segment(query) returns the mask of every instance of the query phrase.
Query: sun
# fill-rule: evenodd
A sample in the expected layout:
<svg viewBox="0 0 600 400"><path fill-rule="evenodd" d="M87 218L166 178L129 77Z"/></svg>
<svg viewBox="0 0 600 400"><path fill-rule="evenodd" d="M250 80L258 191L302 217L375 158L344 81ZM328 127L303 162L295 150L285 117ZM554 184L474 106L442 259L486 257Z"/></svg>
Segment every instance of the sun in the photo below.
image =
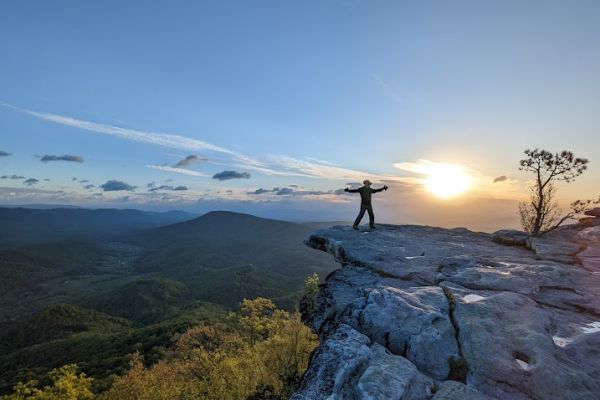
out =
<svg viewBox="0 0 600 400"><path fill-rule="evenodd" d="M435 165L431 165L427 172L427 177L425 180L425 185L431 193L439 197L446 198L458 195L468 190L471 185L471 177L465 172L463 168L457 165L436 163Z"/></svg>

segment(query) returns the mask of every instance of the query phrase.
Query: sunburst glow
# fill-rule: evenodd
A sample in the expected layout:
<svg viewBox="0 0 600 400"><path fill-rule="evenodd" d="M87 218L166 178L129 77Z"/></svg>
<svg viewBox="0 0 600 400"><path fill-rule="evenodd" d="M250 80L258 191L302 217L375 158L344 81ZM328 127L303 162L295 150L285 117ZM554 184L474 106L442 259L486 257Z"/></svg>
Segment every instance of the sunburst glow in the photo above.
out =
<svg viewBox="0 0 600 400"><path fill-rule="evenodd" d="M427 172L427 177L425 180L425 184L428 190L436 196L445 198L458 195L468 190L471 185L471 178L460 166L451 164L434 164L436 165L431 165Z"/></svg>

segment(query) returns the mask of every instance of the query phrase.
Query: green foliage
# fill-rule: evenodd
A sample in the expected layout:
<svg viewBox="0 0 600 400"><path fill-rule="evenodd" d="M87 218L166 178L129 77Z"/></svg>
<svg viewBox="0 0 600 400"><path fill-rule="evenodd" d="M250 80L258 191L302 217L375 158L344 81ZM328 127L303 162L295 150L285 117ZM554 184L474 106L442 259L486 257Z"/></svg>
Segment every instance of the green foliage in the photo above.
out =
<svg viewBox="0 0 600 400"><path fill-rule="evenodd" d="M304 296L307 308L307 312L310 313L314 311L315 307L316 299L319 292L319 276L316 272L306 278L304 285Z"/></svg>
<svg viewBox="0 0 600 400"><path fill-rule="evenodd" d="M78 373L76 365L69 364L51 371L48 375L53 384L40 388L37 380L31 380L25 383L18 383L14 388L14 393L6 396L1 396L0 400L82 400L93 399L94 396L91 390L92 380L83 373Z"/></svg>
<svg viewBox="0 0 600 400"><path fill-rule="evenodd" d="M108 388L114 375L120 375L127 370L129 354L139 351L149 365L157 362L162 356L165 348L170 347L172 335L185 331L200 322L213 323L224 320L225 314L221 308L215 305L204 303L196 303L182 310L178 316L149 326L134 328L126 326L112 332L95 327L95 323L90 325L91 331L72 332L59 339L51 340L19 349L10 350L0 355L0 389L5 392L19 381L25 381L33 377L42 381L49 370L64 364L77 363L81 369L94 378L94 392ZM23 343L31 342L40 337L46 329L43 325L39 326L24 324L32 329L19 332Z"/></svg>
<svg viewBox="0 0 600 400"><path fill-rule="evenodd" d="M92 395L92 379L77 371L76 366L71 364L52 370L48 375L51 384L41 387L36 379L15 385L13 393L0 398L0 400L79 400L96 398L100 400L189 399L223 400L258 399L282 400L288 398L295 390L308 364L309 356L318 343L316 337L301 321L298 313L289 313L276 307L270 299L258 298L253 300L243 300L239 312L231 313L226 320L197 325L170 336L171 328L163 331L169 337L153 360L149 360L146 345L140 341L132 350L128 369L122 369L118 377L113 377L111 385L97 395ZM111 358L110 353L101 346L102 336L89 336L90 351L96 351L101 359ZM160 329L146 330L148 334L159 335ZM75 344L73 339L61 341L71 347ZM52 347L67 351L66 347L58 346L55 340ZM128 341L143 340L130 335ZM82 348L78 348L77 353L85 352Z"/></svg>
<svg viewBox="0 0 600 400"><path fill-rule="evenodd" d="M145 367L138 352L132 356L130 368L126 374L116 379L112 387L99 397L104 400L131 399L141 400L149 399L195 399L200 398L209 400L268 399L287 399L296 388L307 365L310 354L317 344L316 337L301 322L298 314L278 310L270 300L262 298L244 301L239 312L229 315L230 326L216 325L199 325L174 338L174 345L159 362L149 368Z"/></svg>
<svg viewBox="0 0 600 400"><path fill-rule="evenodd" d="M130 326L129 321L92 310L69 304L56 304L48 307L32 315L16 321L9 326L4 333L0 333L0 353L6 353L37 344L66 338L72 335L84 332L105 333L113 333L122 331Z"/></svg>
<svg viewBox="0 0 600 400"><path fill-rule="evenodd" d="M257 298L254 300L243 299L239 314L233 314L243 334L247 337L254 343L258 341L266 339L278 331L283 323L289 319L289 314L284 311L276 309L275 305L271 300L263 298Z"/></svg>
<svg viewBox="0 0 600 400"><path fill-rule="evenodd" d="M176 315L185 304L189 304L192 299L188 293L188 289L183 283L164 278L149 278L135 280L122 286L86 297L80 301L85 306L99 310L108 314L128 319L142 325L155 323Z"/></svg>

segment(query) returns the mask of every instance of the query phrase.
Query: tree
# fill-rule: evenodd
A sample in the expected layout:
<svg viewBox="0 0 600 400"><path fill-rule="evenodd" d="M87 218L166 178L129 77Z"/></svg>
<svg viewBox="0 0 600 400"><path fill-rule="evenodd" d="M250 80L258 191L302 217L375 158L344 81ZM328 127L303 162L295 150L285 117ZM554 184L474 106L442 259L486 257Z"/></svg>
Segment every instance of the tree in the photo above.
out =
<svg viewBox="0 0 600 400"><path fill-rule="evenodd" d="M52 381L52 385L46 386L40 389L36 380L31 380L25 383L19 382L14 388L14 393L12 394L0 397L1 400L90 400L94 398L93 394L91 390L92 380L83 373L78 373L77 366L73 364L69 364L53 370L49 372L48 376Z"/></svg>
<svg viewBox="0 0 600 400"><path fill-rule="evenodd" d="M173 337L174 345L166 351L163 358L150 367L145 367L139 354L132 355L130 369L124 376L116 377L111 388L98 397L102 400L165 400L176 399L231 400L246 399L281 400L289 398L296 389L307 366L311 353L318 344L317 337L301 322L299 312L288 313L277 308L271 300L262 298L252 300L244 299L238 312L232 312L226 324L205 325L201 324Z"/></svg>
<svg viewBox="0 0 600 400"><path fill-rule="evenodd" d="M524 150L527 158L520 161L520 169L535 174L531 190L530 201L519 203L519 210L523 229L533 236L540 236L557 228L563 223L588 209L593 202L586 200L578 200L572 203L569 212L563 215L556 199L556 183L561 182L570 183L586 171L589 160L582 158L576 158L571 151L564 151L554 154L545 150Z"/></svg>

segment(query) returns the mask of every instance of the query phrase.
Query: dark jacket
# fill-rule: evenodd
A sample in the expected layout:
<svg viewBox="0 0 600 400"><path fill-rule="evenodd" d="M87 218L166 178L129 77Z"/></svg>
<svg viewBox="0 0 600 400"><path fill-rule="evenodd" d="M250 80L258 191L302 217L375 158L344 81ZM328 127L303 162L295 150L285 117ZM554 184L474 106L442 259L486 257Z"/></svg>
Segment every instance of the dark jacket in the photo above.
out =
<svg viewBox="0 0 600 400"><path fill-rule="evenodd" d="M366 188L368 187L364 186L357 189L349 189L348 192L355 193L360 193L361 199L361 204L363 205L370 206L371 204L371 194L383 191L385 187L378 189Z"/></svg>

